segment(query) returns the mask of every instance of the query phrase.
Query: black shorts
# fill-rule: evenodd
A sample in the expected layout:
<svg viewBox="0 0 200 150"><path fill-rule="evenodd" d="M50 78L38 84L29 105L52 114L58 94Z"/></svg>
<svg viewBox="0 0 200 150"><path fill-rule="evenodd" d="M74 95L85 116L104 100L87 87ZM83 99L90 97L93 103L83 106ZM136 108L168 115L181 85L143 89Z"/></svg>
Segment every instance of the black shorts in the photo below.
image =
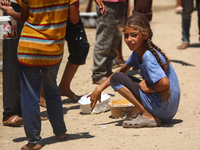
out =
<svg viewBox="0 0 200 150"><path fill-rule="evenodd" d="M66 33L65 40L67 41L68 45L69 54L70 54L68 58L70 62L77 65L81 65L85 64L86 58L88 54L89 50L89 45L85 31L81 20L81 18L77 24L74 24L69 21L69 18L68 20L66 29Z"/></svg>

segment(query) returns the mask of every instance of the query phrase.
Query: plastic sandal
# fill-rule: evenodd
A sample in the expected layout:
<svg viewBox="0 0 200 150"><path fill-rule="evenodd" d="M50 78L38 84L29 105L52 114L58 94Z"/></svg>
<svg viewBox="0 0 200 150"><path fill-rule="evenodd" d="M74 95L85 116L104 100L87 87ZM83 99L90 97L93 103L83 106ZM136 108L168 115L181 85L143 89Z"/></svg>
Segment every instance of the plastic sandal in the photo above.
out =
<svg viewBox="0 0 200 150"><path fill-rule="evenodd" d="M124 120L123 123L123 127L126 128L134 128L149 127L155 127L160 126L161 122L160 120L150 120L145 118L140 115L142 114L138 114L136 118L129 120Z"/></svg>

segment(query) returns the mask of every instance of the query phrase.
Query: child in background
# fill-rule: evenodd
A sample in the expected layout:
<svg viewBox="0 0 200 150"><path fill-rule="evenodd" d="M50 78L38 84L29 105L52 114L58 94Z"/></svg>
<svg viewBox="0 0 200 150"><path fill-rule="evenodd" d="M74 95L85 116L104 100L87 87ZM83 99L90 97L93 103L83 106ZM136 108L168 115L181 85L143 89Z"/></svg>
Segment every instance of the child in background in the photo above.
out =
<svg viewBox="0 0 200 150"><path fill-rule="evenodd" d="M133 51L131 55L124 65L108 78L108 79L98 86L95 89L88 97L91 97L91 111L92 111L97 101L101 99L101 93L107 86L111 85L113 89L119 93L125 98L135 105L136 109L137 107L141 113L137 115L137 117L131 120L124 120L123 127L128 127L132 128L141 127L153 127L161 125L161 121L166 122L170 122L176 113L178 109L180 97L180 91L178 79L174 70L169 60L166 56L151 40L153 34L148 20L139 14L136 14L128 18L123 27L124 39L130 50ZM125 74L131 67L135 67L140 69L143 78L142 80L131 78Z"/></svg>
<svg viewBox="0 0 200 150"><path fill-rule="evenodd" d="M121 37L121 33L118 29L118 25L122 24L124 20L126 8L126 0L101 0L104 4L106 10L106 14L102 15L103 14L99 12L99 8L97 6L96 12L97 10L97 21L96 34L93 57L92 78L93 84L100 84L109 76L113 73L112 70L112 63L117 54L116 55L116 50L120 41Z"/></svg>
<svg viewBox="0 0 200 150"><path fill-rule="evenodd" d="M21 103L23 122L25 131L28 141L29 142L20 149L40 149L41 147L40 141L42 140L40 136L41 128L41 123L39 105L40 96L41 78L42 73L42 81L49 119L53 128L53 131L57 138L57 139L62 140L67 138L66 129L63 117L63 112L62 107L61 96L56 82L57 74L63 54L64 46L65 33L67 21L68 8L76 4L76 0L46 0L45 3L43 1L27 0L17 0L21 7L21 14L14 11L9 2L2 0L0 0L1 5L0 8L19 22L24 23L24 26L21 35L18 47L18 60L20 64L21 92Z"/></svg>
<svg viewBox="0 0 200 150"><path fill-rule="evenodd" d="M77 102L80 98L80 97L73 92L70 87L71 82L74 76L80 65L86 64L85 63L89 49L89 43L88 43L86 34L84 29L83 24L79 15L79 6L77 7L70 7L69 17L67 25L65 40L67 41L68 45L69 54L68 61L65 68L64 72L59 85L59 89L61 94L61 96L66 96L73 100ZM96 4L99 8L99 10L101 14L105 14L106 12L105 7L102 1L100 0L94 0ZM78 4L79 2L79 0L78 0Z"/></svg>

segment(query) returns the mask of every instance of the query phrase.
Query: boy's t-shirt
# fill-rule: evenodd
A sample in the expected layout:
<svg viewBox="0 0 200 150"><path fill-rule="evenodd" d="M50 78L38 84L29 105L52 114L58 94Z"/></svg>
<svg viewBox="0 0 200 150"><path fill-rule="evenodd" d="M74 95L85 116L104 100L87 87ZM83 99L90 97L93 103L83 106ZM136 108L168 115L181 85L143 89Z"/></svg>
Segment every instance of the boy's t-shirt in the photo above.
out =
<svg viewBox="0 0 200 150"><path fill-rule="evenodd" d="M67 21L68 11L69 5L75 2L77 0L45 0L45 2L42 0L16 0L22 8L28 8L28 17L24 24L24 25L19 42L18 49L18 57L19 63L27 66L36 67L43 67L52 66L60 63L62 59L64 47L65 34Z"/></svg>

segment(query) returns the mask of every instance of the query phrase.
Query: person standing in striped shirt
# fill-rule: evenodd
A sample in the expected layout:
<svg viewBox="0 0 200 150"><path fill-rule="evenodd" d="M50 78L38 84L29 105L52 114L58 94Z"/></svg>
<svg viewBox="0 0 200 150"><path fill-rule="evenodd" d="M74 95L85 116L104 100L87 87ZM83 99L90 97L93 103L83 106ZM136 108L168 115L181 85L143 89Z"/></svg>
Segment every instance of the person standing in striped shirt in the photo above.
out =
<svg viewBox="0 0 200 150"><path fill-rule="evenodd" d="M15 12L8 2L4 0L0 0L1 5L0 8L4 11L9 15L19 22L24 23L24 26L20 37L17 54L20 65L21 96L21 103L23 122L25 131L28 141L29 142L20 149L41 149L41 145L40 143L42 139L40 135L41 129L41 123L39 105L40 97L41 77L44 90L46 101L47 110L50 122L53 128L53 131L58 140L62 140L67 138L65 122L64 122L62 106L61 97L57 84L56 80L59 67L63 56L65 36L65 31L67 22L67 18L68 10L70 6L76 5L76 0L45 0L45 4L43 0L39 1L33 0L16 0L21 7L21 13Z"/></svg>

